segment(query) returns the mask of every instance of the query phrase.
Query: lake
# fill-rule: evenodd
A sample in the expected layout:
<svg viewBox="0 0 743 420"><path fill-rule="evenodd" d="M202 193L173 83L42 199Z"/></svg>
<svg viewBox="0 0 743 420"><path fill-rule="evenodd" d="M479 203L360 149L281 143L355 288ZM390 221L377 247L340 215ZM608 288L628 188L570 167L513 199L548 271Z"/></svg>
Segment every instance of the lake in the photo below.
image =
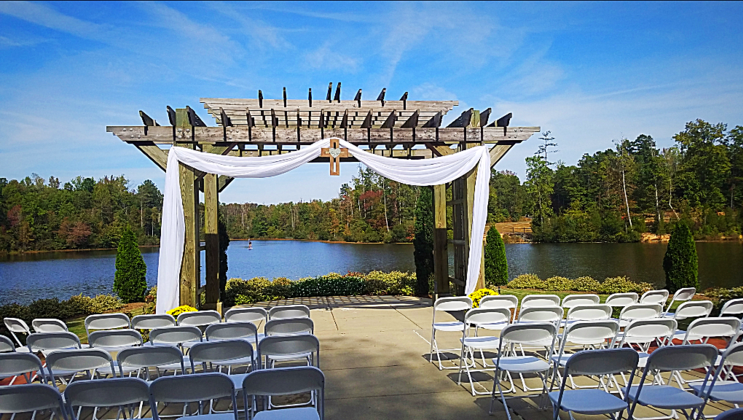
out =
<svg viewBox="0 0 743 420"><path fill-rule="evenodd" d="M253 241L253 249L249 251L247 241L233 241L228 249L229 277L250 278L260 276L269 278L282 277L293 279L336 272L340 273L397 270L414 272L413 247L409 244L357 244L290 241ZM572 278L586 275L601 280L610 276L625 275L636 281L646 281L662 287L665 282L662 261L666 248L666 244L609 244L588 243L584 244L506 244L510 278L526 273L534 273L543 278L558 275ZM115 251L54 252L0 257L0 305L12 302L27 303L35 299L55 297L66 299L75 294L92 295L111 292L115 268ZM699 275L702 288L717 286L730 287L743 285L743 244L736 242L700 242L696 244L699 257ZM148 267L147 280L150 285L156 284L158 248L143 248L142 253ZM450 255L450 267L454 263Z"/></svg>

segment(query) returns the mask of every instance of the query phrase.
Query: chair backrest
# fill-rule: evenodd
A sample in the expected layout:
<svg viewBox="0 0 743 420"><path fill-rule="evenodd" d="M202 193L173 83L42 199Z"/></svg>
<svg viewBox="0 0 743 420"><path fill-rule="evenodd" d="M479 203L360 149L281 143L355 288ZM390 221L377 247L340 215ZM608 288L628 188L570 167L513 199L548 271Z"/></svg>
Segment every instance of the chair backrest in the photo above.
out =
<svg viewBox="0 0 743 420"><path fill-rule="evenodd" d="M270 396L287 395L315 391L317 395L316 406L320 420L324 419L324 396L325 378L323 373L316 367L307 366L305 367L292 367L253 371L246 376L243 381L243 391L247 406L247 400L248 396Z"/></svg>
<svg viewBox="0 0 743 420"><path fill-rule="evenodd" d="M573 295L568 295L563 298L561 306L566 309L570 309L577 306L598 304L600 301L600 297L595 294L571 294Z"/></svg>
<svg viewBox="0 0 743 420"><path fill-rule="evenodd" d="M0 353L15 352L16 350L15 345L8 337L1 335L0 336Z"/></svg>
<svg viewBox="0 0 743 420"><path fill-rule="evenodd" d="M143 315L138 315L133 317L131 321L131 328L139 330L151 330L157 328L176 326L176 320L172 315L166 314L145 314Z"/></svg>
<svg viewBox="0 0 743 420"><path fill-rule="evenodd" d="M0 377L4 378L6 377L15 376L27 373L34 373L38 371L43 372L42 363L38 357L35 354L27 352L12 352L0 354ZM42 374L41 377L43 382L45 382Z"/></svg>
<svg viewBox="0 0 743 420"><path fill-rule="evenodd" d="M268 312L268 319L271 320L278 319L301 318L310 318L310 310L308 306L304 305L284 305L272 307Z"/></svg>
<svg viewBox="0 0 743 420"><path fill-rule="evenodd" d="M663 307L668 299L669 294L668 290L663 289L659 290L651 290L644 293L641 297L638 303L659 304Z"/></svg>
<svg viewBox="0 0 743 420"><path fill-rule="evenodd" d="M31 352L46 352L63 349L77 349L81 348L80 340L74 333L68 332L56 332L54 333L33 333L28 336L26 342L28 347Z"/></svg>
<svg viewBox="0 0 743 420"><path fill-rule="evenodd" d="M656 318L654 319L643 319L632 321L625 329L620 346L621 347L626 344L645 344L650 343L656 340L662 340L673 336L677 328L677 320L670 318Z"/></svg>
<svg viewBox="0 0 743 420"><path fill-rule="evenodd" d="M16 334L23 334L27 335L32 334L28 326L24 320L17 318L7 317L3 319L4 324L18 344L19 347L23 345L20 340Z"/></svg>
<svg viewBox="0 0 743 420"><path fill-rule="evenodd" d="M609 341L608 347L612 347L614 341L619 330L619 324L615 320L606 320L584 321L578 321L567 326L564 331L561 343L560 354L563 350L568 343L584 346L589 345L602 345Z"/></svg>
<svg viewBox="0 0 743 420"><path fill-rule="evenodd" d="M486 309L504 308L511 309L516 309L518 306L518 298L513 295L487 295L482 298L479 303L479 308Z"/></svg>
<svg viewBox="0 0 743 420"><path fill-rule="evenodd" d="M198 341L202 341L202 332L198 327L192 326L176 326L172 327L168 327L156 328L151 331L149 337L149 343L156 344L179 345L185 342Z"/></svg>
<svg viewBox="0 0 743 420"><path fill-rule="evenodd" d="M219 362L240 359L247 357L253 358L253 347L248 341L238 339L226 340L201 342L193 345L189 352L189 356L191 363L192 372L195 372L195 366L201 363Z"/></svg>
<svg viewBox="0 0 743 420"><path fill-rule="evenodd" d="M319 355L320 347L319 340L314 335L306 334L305 335L285 336L274 336L266 337L259 342L258 347L258 361L262 360L264 357L289 356L309 354L313 354L312 360L314 365L319 367Z"/></svg>
<svg viewBox="0 0 743 420"><path fill-rule="evenodd" d="M177 316L177 326L194 326L199 327L222 322L221 316L219 312L215 310L202 310L204 311L188 312L184 312Z"/></svg>
<svg viewBox="0 0 743 420"><path fill-rule="evenodd" d="M641 304L632 304L624 307L620 313L619 319L629 321L643 319L652 319L660 317L662 306L659 304Z"/></svg>
<svg viewBox="0 0 743 420"><path fill-rule="evenodd" d="M0 413L16 413L31 412L43 410L52 410L59 413L62 419L67 419L67 414L60 393L54 388L45 384L25 384L27 385L9 386L0 387Z"/></svg>
<svg viewBox="0 0 743 420"><path fill-rule="evenodd" d="M528 295L522 298L521 305L521 310L534 307L549 307L560 306L560 300L559 296L552 294L546 294L542 295L538 294L534 294L532 295Z"/></svg>
<svg viewBox="0 0 743 420"><path fill-rule="evenodd" d="M157 403L182 403L197 402L223 398L229 398L232 402L233 414L237 420L237 407L233 382L230 377L222 373L211 372L195 375L185 375L161 377L153 381L150 385L151 406L155 407ZM153 420L159 420L157 410L152 409ZM212 404L199 404L200 408L204 406L208 407Z"/></svg>
<svg viewBox="0 0 743 420"><path fill-rule="evenodd" d="M519 323L542 322L553 322L555 323L561 321L564 315L564 308L557 306L552 306L550 307L534 307L522 308L519 314L518 321Z"/></svg>
<svg viewBox="0 0 743 420"><path fill-rule="evenodd" d="M453 297L444 297L440 298L435 301L433 306L434 312L434 318L435 316L435 312L439 311L450 312L462 311L466 311L472 308L472 301L469 297L463 296L455 296Z"/></svg>
<svg viewBox="0 0 743 420"><path fill-rule="evenodd" d="M734 317L707 317L705 318L698 318L691 322L687 329L687 332L683 340L683 344L689 344L690 341L702 339L705 343L709 338L718 337L733 337L740 331L741 319Z"/></svg>
<svg viewBox="0 0 743 420"><path fill-rule="evenodd" d="M704 301L691 301L685 302L678 306L674 314L675 319L681 319L703 317L709 316L713 308L713 302L706 300Z"/></svg>
<svg viewBox="0 0 743 420"><path fill-rule="evenodd" d="M502 307L500 308L473 308L466 312L464 320L465 325L470 326L475 326L487 324L494 324L506 322L506 323L510 323L512 315L510 309ZM467 329L465 329L465 335L467 335Z"/></svg>
<svg viewBox="0 0 743 420"><path fill-rule="evenodd" d="M54 318L37 318L32 321L32 325L34 332L38 333L53 332L65 332L69 330L66 323L61 320Z"/></svg>
<svg viewBox="0 0 743 420"><path fill-rule="evenodd" d="M708 344L666 346L657 349L650 354L645 372L654 370L663 371L685 371L704 368L711 368L716 360L719 352L715 346Z"/></svg>
<svg viewBox="0 0 743 420"><path fill-rule="evenodd" d="M51 382L54 384L55 371L72 371L76 372L83 371L92 371L101 368L110 368L111 373L115 372L112 358L108 352L100 349L92 349L57 350L49 353L46 359L47 368L51 376Z"/></svg>
<svg viewBox="0 0 743 420"><path fill-rule="evenodd" d="M688 287L690 288L685 288L679 289L674 293L673 300L676 301L687 301L691 300L694 296L696 292L696 288L694 287Z"/></svg>
<svg viewBox="0 0 743 420"><path fill-rule="evenodd" d="M250 322L225 322L227 323L214 324L210 325L206 328L205 335L208 341L239 339L246 339L254 343L258 342L258 331L256 325Z"/></svg>
<svg viewBox="0 0 743 420"><path fill-rule="evenodd" d="M736 299L732 299L727 301L723 306L720 312L720 316L735 316L740 317L743 313L743 298Z"/></svg>
<svg viewBox="0 0 743 420"><path fill-rule="evenodd" d="M729 365L736 366L743 366L743 342L735 343L726 349L722 356L719 366Z"/></svg>
<svg viewBox="0 0 743 420"><path fill-rule="evenodd" d="M715 420L738 420L743 419L743 408L733 408L735 409L730 409L723 412L715 416Z"/></svg>
<svg viewBox="0 0 743 420"><path fill-rule="evenodd" d="M127 329L123 330L103 330L91 332L88 338L89 345L93 348L114 349L126 347L138 346L142 345L143 341L141 334L137 331L132 329Z"/></svg>
<svg viewBox="0 0 743 420"><path fill-rule="evenodd" d="M89 335L91 330L108 330L124 328L131 328L131 323L129 318L126 314L120 313L110 313L108 314L96 314L86 317L84 324L85 324L86 334Z"/></svg>
<svg viewBox="0 0 743 420"><path fill-rule="evenodd" d="M500 335L500 347L498 359L500 359L502 352L502 347L506 344L522 344L529 345L537 343L541 344L547 341L551 341L549 354L554 346L554 340L557 334L557 326L551 322L535 323L526 324L518 323L508 325L502 331Z"/></svg>
<svg viewBox="0 0 743 420"><path fill-rule="evenodd" d="M608 296L605 302L605 304L612 306L623 307L637 303L639 298L638 294L633 292L627 293L615 293Z"/></svg>
<svg viewBox="0 0 743 420"><path fill-rule="evenodd" d="M269 320L266 324L264 330L266 336L281 335L312 334L314 334L314 322L309 318L288 318L286 319L281 319Z"/></svg>
<svg viewBox="0 0 743 420"><path fill-rule="evenodd" d="M588 351L581 351L571 356L566 363L566 375L593 375L597 376L602 375L615 374L625 372L634 372L639 361L639 354L631 349L603 349Z"/></svg>
<svg viewBox="0 0 743 420"><path fill-rule="evenodd" d="M122 378L124 368L132 368L137 369L162 366L171 365L177 363L181 365L181 371L185 372L183 353L179 349L174 346L164 345L159 345L155 346L149 346L135 347L121 350L117 355L117 362Z"/></svg>
<svg viewBox="0 0 743 420"><path fill-rule="evenodd" d="M586 320L584 321L593 320L603 320L611 318L612 312L612 307L606 304L593 304L589 305L581 305L573 307L567 312L567 320L573 321Z"/></svg>
<svg viewBox="0 0 743 420"><path fill-rule="evenodd" d="M265 323L268 319L268 313L264 308L256 307L250 307L246 308L232 308L225 313L224 318L225 322L251 322L257 326L261 322Z"/></svg>
<svg viewBox="0 0 743 420"><path fill-rule="evenodd" d="M113 378L102 381L76 381L68 385L64 392L64 399L68 408L68 412L74 415L75 411L72 407L120 407L143 402L149 406L149 388L147 383L143 379L128 377ZM152 411L157 411L156 406Z"/></svg>

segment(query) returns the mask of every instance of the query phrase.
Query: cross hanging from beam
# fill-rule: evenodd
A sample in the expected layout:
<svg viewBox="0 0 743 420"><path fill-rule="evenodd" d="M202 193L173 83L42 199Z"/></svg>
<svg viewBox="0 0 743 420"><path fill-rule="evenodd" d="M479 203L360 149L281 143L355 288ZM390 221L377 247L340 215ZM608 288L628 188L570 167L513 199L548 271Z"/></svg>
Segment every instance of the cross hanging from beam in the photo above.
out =
<svg viewBox="0 0 743 420"><path fill-rule="evenodd" d="M329 148L321 148L321 157L330 157L330 175L334 176L338 176L340 172L340 157L349 157L348 149L340 147L338 139L332 138L330 140Z"/></svg>

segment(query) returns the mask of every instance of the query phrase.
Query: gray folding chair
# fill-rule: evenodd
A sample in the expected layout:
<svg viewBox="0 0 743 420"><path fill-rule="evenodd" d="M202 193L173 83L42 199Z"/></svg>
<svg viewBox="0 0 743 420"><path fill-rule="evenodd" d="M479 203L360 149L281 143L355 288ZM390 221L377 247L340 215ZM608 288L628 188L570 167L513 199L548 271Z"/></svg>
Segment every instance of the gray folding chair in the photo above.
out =
<svg viewBox="0 0 743 420"><path fill-rule="evenodd" d="M263 338L263 334L258 333L256 325L250 322L227 322L225 323L215 324L209 325L206 329L205 335L207 341L229 340L236 339L243 339L255 345Z"/></svg>
<svg viewBox="0 0 743 420"><path fill-rule="evenodd" d="M202 341L202 332L198 327L192 326L175 326L171 327L166 327L156 328L151 331L149 337L149 341L150 345L170 345L187 348L191 346L184 346L184 344L189 343L193 344Z"/></svg>
<svg viewBox="0 0 743 420"><path fill-rule="evenodd" d="M670 310L675 302L686 302L691 300L694 296L696 292L696 288L692 287L686 288L678 289L674 294L670 302L666 308L664 312L663 316L673 316L673 314Z"/></svg>
<svg viewBox="0 0 743 420"><path fill-rule="evenodd" d="M189 353L189 355L192 372L196 373L196 366L202 364L202 371L207 372L207 365L216 366L220 372L222 367L228 367L227 375L232 374L232 366L245 366L247 372L252 369L254 361L252 345L245 340L239 339L229 340L207 341L194 344Z"/></svg>
<svg viewBox="0 0 743 420"><path fill-rule="evenodd" d="M131 323L129 318L126 314L120 313L112 313L108 314L96 314L86 317L85 322L86 335L90 335L91 331L96 330L110 330L123 328L127 329L131 328Z"/></svg>
<svg viewBox="0 0 743 420"><path fill-rule="evenodd" d="M703 410L706 403L705 399L679 388L666 384L659 385L655 383L663 383L659 373L665 372L684 371L699 369L708 369L701 386L705 388L713 370L714 363L718 355L718 351L716 347L706 344L691 345L669 346L656 349L648 358L643 374L637 387L630 383L623 390L628 399L632 402L629 417L633 418L637 404L663 409L671 410L671 416L676 417L676 410L680 410L687 419L691 419L695 410ZM649 372L655 377L652 385L645 382ZM692 410L691 414L686 412Z"/></svg>
<svg viewBox="0 0 743 420"><path fill-rule="evenodd" d="M184 312L179 315L177 319L177 325L182 326L188 326L205 327L209 325L222 322L221 314L215 310L201 310L203 311L189 312Z"/></svg>
<svg viewBox="0 0 743 420"><path fill-rule="evenodd" d="M24 320L17 318L7 317L3 319L4 324L16 342L18 347L16 351L28 351L26 346L22 343L17 334L22 334L26 337L32 333L30 329Z"/></svg>
<svg viewBox="0 0 743 420"><path fill-rule="evenodd" d="M63 402L62 397L56 389L46 384L25 384L27 385L6 386L0 387L0 413L5 413L12 414L33 412L35 418L36 411L49 410L52 412L51 420L55 414L58 414L62 420L67 420L67 414Z"/></svg>
<svg viewBox="0 0 743 420"><path fill-rule="evenodd" d="M32 321L32 325L34 332L38 333L55 332L68 332L68 327L65 322L59 319L53 318L37 318Z"/></svg>
<svg viewBox="0 0 743 420"><path fill-rule="evenodd" d="M719 414L714 418L717 420L743 420L743 408L734 408L736 409L731 409Z"/></svg>
<svg viewBox="0 0 743 420"><path fill-rule="evenodd" d="M281 319L269 320L266 324L264 329L266 337L270 336L281 335L314 334L314 322L309 318L287 318L285 319Z"/></svg>
<svg viewBox="0 0 743 420"><path fill-rule="evenodd" d="M429 362L433 362L433 355L435 351L438 362L438 366L440 370L447 369L458 369L458 366L448 367L444 367L441 361L441 353L445 351L451 351L460 350L455 348L445 349L439 348L436 336L436 332L454 332L461 333L465 327L463 322L458 321L436 322L436 316L438 312L443 312L447 313L456 312L464 312L472 309L472 301L469 297L463 296L461 297L443 297L436 300L433 306L432 327L430 345Z"/></svg>
<svg viewBox="0 0 743 420"><path fill-rule="evenodd" d="M103 381L80 381L70 384L63 393L66 406L71 420L77 420L80 416L75 414L75 407L79 413L82 408L94 408L91 419L98 420L97 412L99 408L109 409L114 408L118 409L117 418L123 413L127 419L141 419L143 408L146 404L149 409L149 388L146 382L138 378L114 378ZM139 407L136 416L135 407Z"/></svg>
<svg viewBox="0 0 743 420"><path fill-rule="evenodd" d="M249 307L245 308L232 308L225 313L224 317L224 321L228 323L235 322L250 322L254 324L258 327L260 323L264 323L268 321L268 313L264 308L256 307Z"/></svg>
<svg viewBox="0 0 743 420"><path fill-rule="evenodd" d="M306 367L295 367L253 371L245 377L242 385L246 408L251 406L247 419L266 420L295 419L324 420L324 396L325 378L321 370L315 367L308 366ZM315 407L294 407L275 410L266 410L257 412L257 397L270 397L306 393L311 392L310 403L314 403ZM267 408L270 404L266 402L263 406Z"/></svg>
<svg viewBox="0 0 743 420"><path fill-rule="evenodd" d="M143 342L141 334L137 331L132 329L125 329L121 330L109 330L95 331L90 334L88 338L89 344L91 348L99 348L111 352L116 352L129 347L141 346Z"/></svg>
<svg viewBox="0 0 743 420"><path fill-rule="evenodd" d="M14 344L8 337L1 335L0 336L0 353L16 352L16 348Z"/></svg>
<svg viewBox="0 0 743 420"><path fill-rule="evenodd" d="M82 348L78 337L74 333L68 332L57 332L53 333L34 333L29 335L26 340L27 346L30 352L35 353L39 352L46 357L51 351L66 349L78 349Z"/></svg>
<svg viewBox="0 0 743 420"><path fill-rule="evenodd" d="M138 330L151 330L157 328L176 326L176 320L172 315L166 314L145 314L134 316L131 320L131 328Z"/></svg>
<svg viewBox="0 0 743 420"><path fill-rule="evenodd" d="M115 376L113 361L109 353L103 350L97 349L75 349L71 350L59 350L51 352L46 359L46 364L49 375L49 382L56 387L56 379L61 379L64 377L69 377L67 384L72 383L78 373L84 372L88 375L88 379L95 379L98 375L98 370L104 368Z"/></svg>
<svg viewBox="0 0 743 420"><path fill-rule="evenodd" d="M164 345L155 345L129 348L121 351L117 354L117 364L120 370L120 376L123 377L125 370L132 372L136 371L138 378L141 371L144 370L146 380L151 380L150 373L150 368L155 368L160 377L160 369L166 370L173 370L175 376L179 370L182 374L187 372L185 367L183 354L180 349L174 346Z"/></svg>
<svg viewBox="0 0 743 420"><path fill-rule="evenodd" d="M572 412L588 415L610 414L614 418L613 414L617 412L620 419L624 410L629 410L628 402L611 394L607 391L595 388L591 389L565 390L567 378L580 375L587 376L612 376L618 373L630 372L630 383L632 382L639 358L637 353L630 349L604 349L602 350L584 351L572 355L566 362L559 391L550 392L548 395L553 407L554 420L558 420L560 410L568 411L572 420Z"/></svg>
<svg viewBox="0 0 743 420"><path fill-rule="evenodd" d="M310 318L310 309L305 305L285 305L281 306L276 306L269 309L268 316L269 320L283 319L294 318Z"/></svg>
<svg viewBox="0 0 743 420"><path fill-rule="evenodd" d="M734 404L737 409L743 402L743 386L732 373L732 367L743 366L743 343L737 343L728 348L723 354L713 377L707 387L697 383L690 383L690 387L695 391L696 395L714 402L721 401L725 401ZM721 378L732 379L733 380L725 380ZM716 418L720 419L719 414Z"/></svg>
<svg viewBox="0 0 743 420"><path fill-rule="evenodd" d="M320 347L319 340L314 335L308 334L290 335L268 336L259 342L257 356L257 364L258 368L273 368L276 362L284 362L301 360L309 365L319 367Z"/></svg>
<svg viewBox="0 0 743 420"><path fill-rule="evenodd" d="M43 372L43 366L41 361L36 355L27 352L23 353L19 352L10 352L0 354L0 379L4 379L10 377L12 378L8 385L13 385L18 376L23 376L27 383L31 383L38 376L42 383L46 383L46 378Z"/></svg>
<svg viewBox="0 0 743 420"><path fill-rule="evenodd" d="M153 420L158 420L160 416L157 407L157 403L174 404L183 404L183 414L184 418L188 413L189 403L198 402L198 409L195 417L201 420L222 420L229 419L238 420L237 408L235 396L235 390L232 380L225 374L214 372L200 374L162 377L155 380L150 384L150 397ZM223 414L212 414L213 400L229 399L234 417ZM209 404L204 403L209 400Z"/></svg>

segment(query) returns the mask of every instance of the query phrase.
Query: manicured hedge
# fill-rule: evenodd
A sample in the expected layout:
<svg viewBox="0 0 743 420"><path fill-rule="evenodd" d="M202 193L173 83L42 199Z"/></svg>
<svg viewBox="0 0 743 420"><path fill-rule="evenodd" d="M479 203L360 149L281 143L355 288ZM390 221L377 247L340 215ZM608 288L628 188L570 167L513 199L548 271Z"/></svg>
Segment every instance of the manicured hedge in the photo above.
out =
<svg viewBox="0 0 743 420"><path fill-rule="evenodd" d="M557 276L542 280L535 274L523 274L515 278L508 283L506 287L513 289L532 289L550 291L573 291L592 292L605 294L635 292L640 293L654 288L651 284L644 282L637 283L630 280L626 277L616 277L606 278L602 283L592 278L587 276L571 279Z"/></svg>

